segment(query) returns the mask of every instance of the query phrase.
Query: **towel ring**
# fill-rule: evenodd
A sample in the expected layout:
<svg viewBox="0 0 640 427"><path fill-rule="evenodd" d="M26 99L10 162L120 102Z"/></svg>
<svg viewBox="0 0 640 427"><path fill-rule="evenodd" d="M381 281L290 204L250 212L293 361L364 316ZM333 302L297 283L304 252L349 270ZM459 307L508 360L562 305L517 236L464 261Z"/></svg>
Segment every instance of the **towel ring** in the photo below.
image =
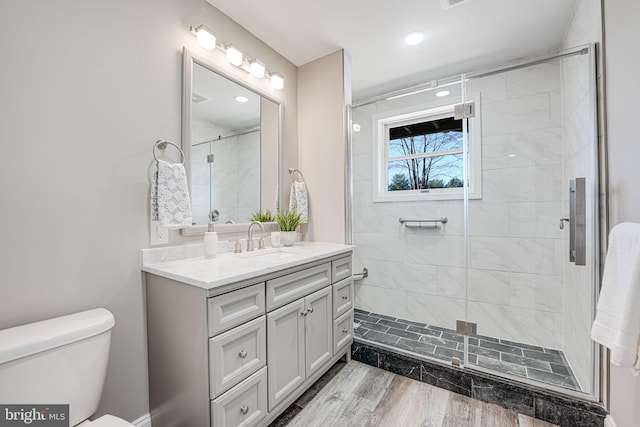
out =
<svg viewBox="0 0 640 427"><path fill-rule="evenodd" d="M182 149L177 145L176 144L169 141L159 140L157 140L153 149L153 157L157 163L159 159L157 158L155 150L158 148L162 150L166 149L168 143L178 149L181 155L181 163L184 163L185 159L185 155Z"/></svg>
<svg viewBox="0 0 640 427"><path fill-rule="evenodd" d="M289 168L289 172L291 176L293 181L299 182L303 182L305 181L304 177L302 173L299 169L291 168ZM298 173L299 175L300 181L296 181L295 177L296 179L295 173Z"/></svg>

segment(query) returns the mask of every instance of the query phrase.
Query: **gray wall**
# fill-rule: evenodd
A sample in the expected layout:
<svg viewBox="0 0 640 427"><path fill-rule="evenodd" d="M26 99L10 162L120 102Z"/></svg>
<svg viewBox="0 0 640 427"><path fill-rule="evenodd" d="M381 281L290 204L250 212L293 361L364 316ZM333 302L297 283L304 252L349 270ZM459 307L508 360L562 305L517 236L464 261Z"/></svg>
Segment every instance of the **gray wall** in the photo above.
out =
<svg viewBox="0 0 640 427"><path fill-rule="evenodd" d="M181 53L183 45L226 66L217 54L199 49L187 27L203 23L215 29L222 42L232 42L285 76L285 89L275 94L285 102L285 161L294 168L297 161L297 68L203 0L59 0L55 2L26 0L0 2L0 47L3 57L0 79L0 139L1 143L0 198L2 204L0 254L0 329L100 306L108 307L116 316L109 368L99 415L108 411L131 421L148 412L145 322L142 279L139 267L139 250L149 245L148 205L149 177L154 142L159 138L180 141L181 99Z"/></svg>
<svg viewBox="0 0 640 427"><path fill-rule="evenodd" d="M638 77L640 58L637 53L640 45L640 32L637 27L640 16L640 3L634 0L604 0L605 35L605 71L607 116L607 131L609 183L610 226L627 221L640 222L640 196L638 164L640 157L640 147L637 123L640 110L640 81ZM618 427L634 427L640 425L640 377L633 377L629 370L611 366L611 411Z"/></svg>

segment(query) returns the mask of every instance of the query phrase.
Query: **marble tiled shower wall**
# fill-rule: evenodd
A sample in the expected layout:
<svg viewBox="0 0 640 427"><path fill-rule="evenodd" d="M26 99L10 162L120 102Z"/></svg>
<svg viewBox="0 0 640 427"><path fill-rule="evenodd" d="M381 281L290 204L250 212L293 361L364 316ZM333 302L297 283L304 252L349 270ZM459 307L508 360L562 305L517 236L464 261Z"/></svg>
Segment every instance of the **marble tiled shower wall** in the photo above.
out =
<svg viewBox="0 0 640 427"><path fill-rule="evenodd" d="M559 61L555 61L467 82L467 91L470 96L479 91L481 98L482 148L482 199L469 201L469 319L478 323L478 333L551 348L563 348L563 232L558 228L559 219L566 213L563 207L563 136L561 106L561 73ZM356 271L366 265L370 276L356 286L356 308L455 329L455 319L466 319L465 256L463 200L411 202L372 203L372 152L371 125L372 115L409 106L432 102L426 95L407 97L357 108L352 117L363 128L353 139L354 205L353 221ZM397 223L400 216L416 218L449 217L449 222L439 230L404 229ZM449 103L461 101L452 87Z"/></svg>
<svg viewBox="0 0 640 427"><path fill-rule="evenodd" d="M192 206L194 221L199 224L207 224L209 211L216 209L220 212L219 224L229 220L244 222L248 221L252 213L260 209L260 131L216 141L217 135L229 135L235 132L212 124L194 119L194 126L192 138L194 144L214 138L212 142L195 146L192 152ZM207 163L207 156L211 152L216 157L213 164Z"/></svg>

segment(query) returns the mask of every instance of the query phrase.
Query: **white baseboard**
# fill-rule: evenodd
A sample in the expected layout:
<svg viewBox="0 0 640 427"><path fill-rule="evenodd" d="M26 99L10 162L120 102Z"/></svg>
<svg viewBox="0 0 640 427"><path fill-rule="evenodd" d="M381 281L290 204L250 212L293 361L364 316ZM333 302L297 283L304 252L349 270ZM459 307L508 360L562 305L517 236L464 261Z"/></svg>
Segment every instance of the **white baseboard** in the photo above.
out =
<svg viewBox="0 0 640 427"><path fill-rule="evenodd" d="M151 419L150 414L146 414L132 422L133 425L137 427L152 427Z"/></svg>

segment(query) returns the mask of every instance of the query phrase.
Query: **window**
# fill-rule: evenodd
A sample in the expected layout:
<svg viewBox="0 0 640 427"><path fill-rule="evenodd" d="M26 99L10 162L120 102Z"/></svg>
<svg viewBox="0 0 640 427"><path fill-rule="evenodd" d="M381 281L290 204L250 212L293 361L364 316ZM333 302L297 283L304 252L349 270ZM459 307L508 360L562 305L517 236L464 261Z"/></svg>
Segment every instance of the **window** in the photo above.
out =
<svg viewBox="0 0 640 427"><path fill-rule="evenodd" d="M377 134L377 157L374 172L374 201L409 200L433 200L462 198L464 193L463 119L456 120L453 113L454 105L408 112L397 112L374 117L375 134ZM476 118L470 118L467 127L469 146L469 198L480 198L480 148L479 115L476 111Z"/></svg>

